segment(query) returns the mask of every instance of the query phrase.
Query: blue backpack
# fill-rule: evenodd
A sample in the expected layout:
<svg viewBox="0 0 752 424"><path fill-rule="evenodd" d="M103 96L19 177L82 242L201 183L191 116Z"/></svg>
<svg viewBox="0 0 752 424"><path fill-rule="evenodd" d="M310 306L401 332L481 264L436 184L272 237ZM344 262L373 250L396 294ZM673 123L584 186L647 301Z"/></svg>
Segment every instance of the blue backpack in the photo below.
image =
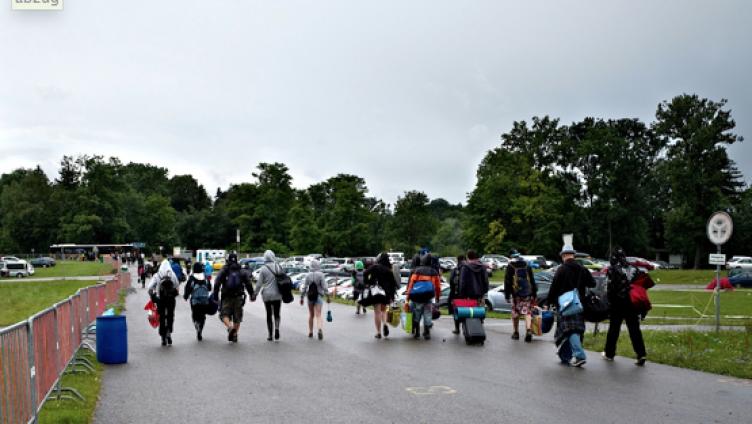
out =
<svg viewBox="0 0 752 424"><path fill-rule="evenodd" d="M435 297L435 291L434 286L432 282L428 280L418 280L413 283L413 285L409 295L410 299L418 303L424 303L428 302Z"/></svg>
<svg viewBox="0 0 752 424"><path fill-rule="evenodd" d="M239 271L232 271L229 275L225 286L228 291L233 292L242 292L243 288L241 279L241 275Z"/></svg>
<svg viewBox="0 0 752 424"><path fill-rule="evenodd" d="M193 289L191 295L191 305L205 305L209 303L209 293L208 284L204 281L194 280Z"/></svg>

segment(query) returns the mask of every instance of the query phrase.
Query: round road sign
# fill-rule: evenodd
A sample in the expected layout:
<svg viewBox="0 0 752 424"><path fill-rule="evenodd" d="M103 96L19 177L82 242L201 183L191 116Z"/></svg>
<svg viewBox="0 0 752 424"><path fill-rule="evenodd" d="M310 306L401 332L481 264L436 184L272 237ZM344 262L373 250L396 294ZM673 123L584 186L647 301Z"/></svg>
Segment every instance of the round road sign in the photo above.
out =
<svg viewBox="0 0 752 424"><path fill-rule="evenodd" d="M733 223L729 214L725 212L716 212L710 218L707 225L707 236L711 242L717 245L721 245L727 242L731 237L733 229Z"/></svg>

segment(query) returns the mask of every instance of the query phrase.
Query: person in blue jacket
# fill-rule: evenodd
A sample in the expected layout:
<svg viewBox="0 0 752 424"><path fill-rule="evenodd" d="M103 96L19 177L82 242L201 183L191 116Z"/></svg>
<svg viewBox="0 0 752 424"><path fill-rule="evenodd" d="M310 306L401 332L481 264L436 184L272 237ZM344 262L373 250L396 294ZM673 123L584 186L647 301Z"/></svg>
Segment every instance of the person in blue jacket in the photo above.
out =
<svg viewBox="0 0 752 424"><path fill-rule="evenodd" d="M207 259L205 262L204 269L204 273L207 280L207 281L211 282L212 277L213 269L212 263Z"/></svg>

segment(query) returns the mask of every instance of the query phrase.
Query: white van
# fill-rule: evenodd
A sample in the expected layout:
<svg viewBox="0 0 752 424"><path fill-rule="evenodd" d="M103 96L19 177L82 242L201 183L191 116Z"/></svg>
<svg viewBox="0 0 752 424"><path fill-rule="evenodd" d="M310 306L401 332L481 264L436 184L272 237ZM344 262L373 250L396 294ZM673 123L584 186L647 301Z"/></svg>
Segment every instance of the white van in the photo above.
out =
<svg viewBox="0 0 752 424"><path fill-rule="evenodd" d="M207 261L212 262L221 259L225 259L226 255L226 251L219 249L198 249L196 253L197 262L203 263Z"/></svg>
<svg viewBox="0 0 752 424"><path fill-rule="evenodd" d="M8 277L12 277L21 278L30 276L28 265L25 261L10 261L5 263L4 271Z"/></svg>
<svg viewBox="0 0 752 424"><path fill-rule="evenodd" d="M402 252L387 252L388 255L392 264L396 264L401 265L404 263L404 253Z"/></svg>

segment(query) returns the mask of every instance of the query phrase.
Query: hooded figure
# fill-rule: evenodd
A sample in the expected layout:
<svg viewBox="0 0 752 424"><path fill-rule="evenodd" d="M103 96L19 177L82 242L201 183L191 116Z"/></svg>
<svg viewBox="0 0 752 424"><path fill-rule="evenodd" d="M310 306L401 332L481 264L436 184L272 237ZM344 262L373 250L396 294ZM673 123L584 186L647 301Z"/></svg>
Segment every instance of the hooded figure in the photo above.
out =
<svg viewBox="0 0 752 424"><path fill-rule="evenodd" d="M192 319L197 333L197 340L202 341L202 331L204 327L211 289L211 284L206 278L204 272L204 265L197 261L192 267L192 273L189 277L184 292L184 300L191 300Z"/></svg>
<svg viewBox="0 0 752 424"><path fill-rule="evenodd" d="M159 331L162 341L162 346L172 345L171 334L173 330L175 303L175 298L178 294L178 290L179 282L175 274L169 261L165 258L160 265L159 269L154 275L149 285L148 292L153 302L156 303L159 316Z"/></svg>
<svg viewBox="0 0 752 424"><path fill-rule="evenodd" d="M467 254L467 260L461 268L458 286L458 299L474 299L481 300L487 294L489 287L488 275L484 265L479 261L476 251L470 250Z"/></svg>
<svg viewBox="0 0 752 424"><path fill-rule="evenodd" d="M219 304L220 318L224 324L228 332L228 341L233 342L238 342L238 333L243 317L243 307L245 303L245 299L244 290L248 293L252 300L255 298L251 277L248 272L240 267L236 254L232 253L228 257L227 263L217 274L214 282L213 299L221 299Z"/></svg>
<svg viewBox="0 0 752 424"><path fill-rule="evenodd" d="M268 335L267 341L272 341L272 329L274 329L274 339L278 340L280 336L279 329L281 319L280 314L282 295L278 285L276 275L284 274L284 271L276 261L275 253L268 249L264 254L265 265L260 269L256 295L261 294L264 304L266 312ZM272 323L272 316L274 320Z"/></svg>
<svg viewBox="0 0 752 424"><path fill-rule="evenodd" d="M373 304L374 308L374 323L377 329L376 338L381 339L383 333L385 337L390 333L386 324L386 305L393 302L396 292L397 283L391 268L391 262L387 252L382 252L377 256L375 265L367 269L364 274L364 279L367 287L372 287L377 285L384 290L384 303L379 302Z"/></svg>
<svg viewBox="0 0 752 424"><path fill-rule="evenodd" d="M256 289L256 295L261 294L264 302L279 300L281 301L282 297L277 284L275 274L280 274L284 272L280 265L277 263L275 253L270 250L266 250L263 256L265 263L260 272Z"/></svg>
<svg viewBox="0 0 752 424"><path fill-rule="evenodd" d="M313 326L315 318L318 329L318 340L323 339L323 320L321 314L323 303L323 298L326 297L327 303L330 301L329 297L328 288L326 283L324 274L320 270L320 261L313 259L310 264L310 271L305 278L301 293L300 304L303 305L304 299L308 299L309 318L308 323L308 338L313 337Z"/></svg>

